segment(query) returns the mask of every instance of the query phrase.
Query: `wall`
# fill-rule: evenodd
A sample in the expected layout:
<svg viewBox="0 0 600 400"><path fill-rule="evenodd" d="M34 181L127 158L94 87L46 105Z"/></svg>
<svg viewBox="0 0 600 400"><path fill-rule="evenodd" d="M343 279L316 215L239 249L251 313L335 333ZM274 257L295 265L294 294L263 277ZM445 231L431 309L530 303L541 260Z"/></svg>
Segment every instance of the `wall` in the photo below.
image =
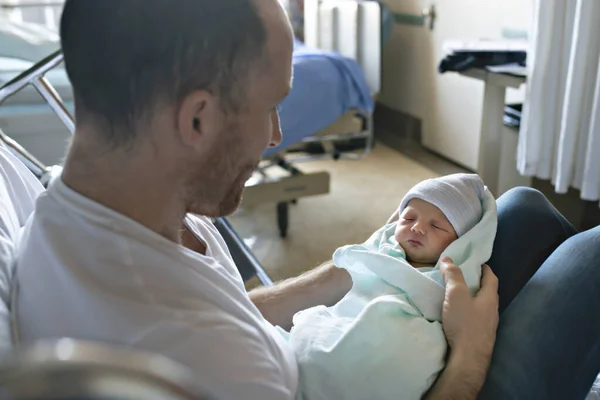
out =
<svg viewBox="0 0 600 400"><path fill-rule="evenodd" d="M431 33L427 28L397 24L391 38L384 51L383 62L383 90L379 99L381 103L393 109L407 113L422 119L426 113L424 109L426 105L423 93L422 82L428 74L426 69L436 68L440 60L426 53L431 45L441 46L440 39L462 39L485 38L500 39L504 29L529 31L533 14L534 0L438 0L433 3L452 2L452 7L459 7L458 13L465 18L453 24L452 31ZM431 4L430 0L385 0L383 1L393 12L416 14ZM515 99L522 98L522 94L512 92L509 96ZM443 14L437 18L444 18Z"/></svg>

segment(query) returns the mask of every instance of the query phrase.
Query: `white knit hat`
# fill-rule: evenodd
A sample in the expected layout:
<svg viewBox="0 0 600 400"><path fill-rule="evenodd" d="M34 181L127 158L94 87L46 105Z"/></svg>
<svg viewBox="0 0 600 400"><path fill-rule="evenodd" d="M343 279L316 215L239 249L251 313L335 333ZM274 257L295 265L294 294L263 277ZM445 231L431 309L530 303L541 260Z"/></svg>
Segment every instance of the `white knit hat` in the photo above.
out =
<svg viewBox="0 0 600 400"><path fill-rule="evenodd" d="M439 208L450 222L459 237L466 233L476 225L481 219L483 215L483 210L482 205L485 189L484 183L478 175L474 174L456 174L432 179L423 181L412 188L402 200L399 209L401 214L408 204L411 199L420 199L434 205Z"/></svg>

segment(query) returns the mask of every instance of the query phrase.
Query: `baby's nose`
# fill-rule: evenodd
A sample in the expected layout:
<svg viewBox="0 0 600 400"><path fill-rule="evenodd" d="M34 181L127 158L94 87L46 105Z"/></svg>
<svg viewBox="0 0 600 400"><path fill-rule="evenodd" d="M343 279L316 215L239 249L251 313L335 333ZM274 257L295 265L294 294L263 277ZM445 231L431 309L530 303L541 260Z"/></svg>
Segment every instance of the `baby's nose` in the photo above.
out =
<svg viewBox="0 0 600 400"><path fill-rule="evenodd" d="M426 231L421 224L418 223L413 225L411 230L416 233L418 233L422 235L425 235Z"/></svg>

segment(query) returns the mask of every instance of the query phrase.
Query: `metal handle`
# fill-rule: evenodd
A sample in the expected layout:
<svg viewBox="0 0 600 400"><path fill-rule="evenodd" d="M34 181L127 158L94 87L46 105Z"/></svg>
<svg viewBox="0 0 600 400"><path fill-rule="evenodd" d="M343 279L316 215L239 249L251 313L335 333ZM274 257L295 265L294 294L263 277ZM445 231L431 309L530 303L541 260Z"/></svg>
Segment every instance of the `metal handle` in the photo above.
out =
<svg viewBox="0 0 600 400"><path fill-rule="evenodd" d="M435 21L437 18L437 11L436 6L432 4L429 8L422 9L420 13L393 13L394 19L397 24L417 26L421 27L426 25L426 20L429 19L429 29L433 30L435 26Z"/></svg>
<svg viewBox="0 0 600 400"><path fill-rule="evenodd" d="M429 30L433 30L435 26L435 21L437 17L437 10L435 4L433 4L428 8L423 8L422 13L425 18L429 18Z"/></svg>

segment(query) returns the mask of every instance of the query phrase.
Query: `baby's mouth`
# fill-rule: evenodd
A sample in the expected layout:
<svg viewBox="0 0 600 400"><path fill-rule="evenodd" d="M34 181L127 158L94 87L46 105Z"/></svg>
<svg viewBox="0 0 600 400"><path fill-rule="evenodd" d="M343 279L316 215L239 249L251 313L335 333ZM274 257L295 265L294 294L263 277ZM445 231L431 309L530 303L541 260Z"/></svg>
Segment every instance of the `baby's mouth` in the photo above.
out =
<svg viewBox="0 0 600 400"><path fill-rule="evenodd" d="M418 241L420 240L413 239L411 239L407 241L410 245L415 247L419 247L423 246L422 242Z"/></svg>

